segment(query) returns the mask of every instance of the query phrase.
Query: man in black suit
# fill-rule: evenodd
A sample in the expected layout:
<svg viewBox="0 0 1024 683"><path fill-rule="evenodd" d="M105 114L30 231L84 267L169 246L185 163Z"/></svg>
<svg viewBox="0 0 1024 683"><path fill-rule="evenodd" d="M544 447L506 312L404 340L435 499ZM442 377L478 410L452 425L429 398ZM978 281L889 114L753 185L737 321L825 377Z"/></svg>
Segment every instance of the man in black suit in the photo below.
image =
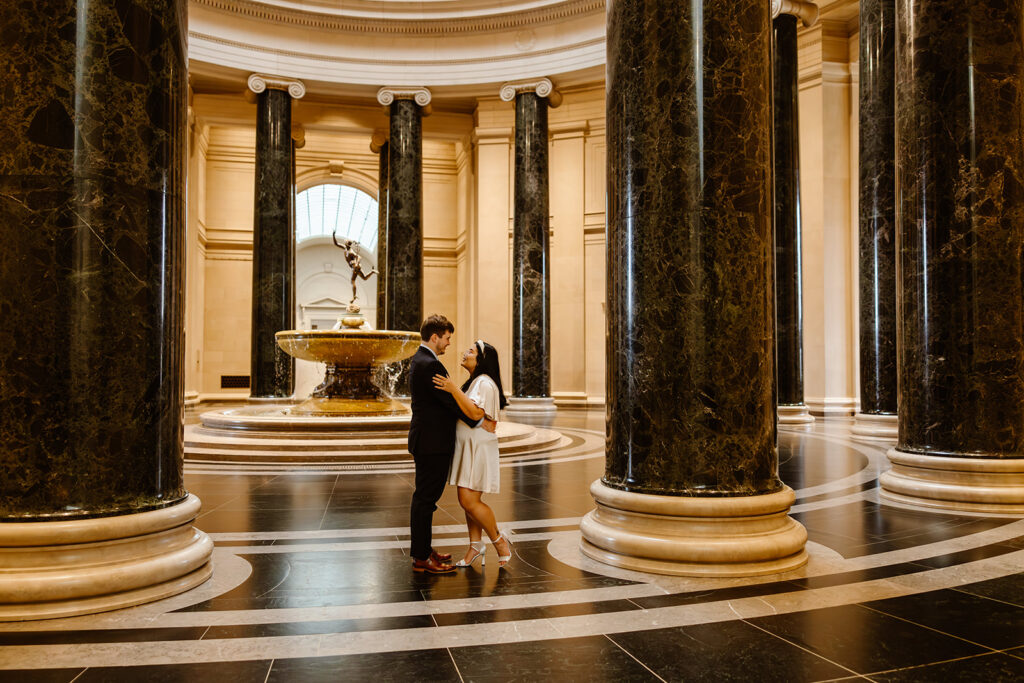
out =
<svg viewBox="0 0 1024 683"><path fill-rule="evenodd" d="M443 573L454 571L450 554L438 554L431 547L432 515L443 492L454 450L456 421L460 419L474 427L480 424L462 413L451 394L435 387L433 380L434 374L449 375L439 358L449 345L454 326L443 315L432 315L423 322L420 331L422 342L417 352L411 359L409 375L412 415L407 446L414 459L416 468L415 485L410 514L411 538L411 555L413 559L413 570L418 572ZM489 420L482 426L492 433L495 429L495 422Z"/></svg>

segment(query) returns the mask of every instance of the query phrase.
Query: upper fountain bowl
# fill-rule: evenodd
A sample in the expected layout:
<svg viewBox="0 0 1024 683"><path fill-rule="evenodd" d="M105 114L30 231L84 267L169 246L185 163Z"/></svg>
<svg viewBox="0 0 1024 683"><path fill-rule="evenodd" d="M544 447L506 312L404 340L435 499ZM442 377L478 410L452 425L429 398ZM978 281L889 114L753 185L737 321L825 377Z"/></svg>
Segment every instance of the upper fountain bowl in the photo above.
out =
<svg viewBox="0 0 1024 683"><path fill-rule="evenodd" d="M421 339L418 333L407 331L372 330L356 329L340 329L336 330L289 330L276 333L277 344L288 354L299 359L326 363L344 367L368 367L397 362L413 355L420 344Z"/></svg>

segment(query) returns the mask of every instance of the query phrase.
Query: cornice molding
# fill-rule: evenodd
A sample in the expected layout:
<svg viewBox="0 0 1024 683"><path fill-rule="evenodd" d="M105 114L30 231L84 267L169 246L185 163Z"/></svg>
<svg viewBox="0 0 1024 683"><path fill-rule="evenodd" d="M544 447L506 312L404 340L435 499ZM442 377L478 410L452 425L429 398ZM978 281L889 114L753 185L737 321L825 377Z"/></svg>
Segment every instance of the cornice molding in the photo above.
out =
<svg viewBox="0 0 1024 683"><path fill-rule="evenodd" d="M189 0L189 4L236 16L298 27L362 33L367 32L423 36L450 36L454 33L481 33L533 29L540 25L558 22L580 16L605 12L605 0L556 0L537 8L534 3L519 8L515 5L496 5L495 10L462 17L458 11L438 12L423 11L424 3L416 3L419 11L397 11L388 7L396 3L378 3L361 11L335 5L316 7L309 3L302 4L302 9L253 0Z"/></svg>
<svg viewBox="0 0 1024 683"><path fill-rule="evenodd" d="M306 91L305 85L302 81L275 76L253 73L247 78L247 85L250 90L257 94L261 93L268 89L286 90L293 99L300 99L305 95Z"/></svg>
<svg viewBox="0 0 1024 683"><path fill-rule="evenodd" d="M386 86L379 89L376 96L377 100L381 105L388 106L392 104L395 100L414 100L416 104L422 107L426 107L430 104L432 96L430 90L424 87L404 87Z"/></svg>

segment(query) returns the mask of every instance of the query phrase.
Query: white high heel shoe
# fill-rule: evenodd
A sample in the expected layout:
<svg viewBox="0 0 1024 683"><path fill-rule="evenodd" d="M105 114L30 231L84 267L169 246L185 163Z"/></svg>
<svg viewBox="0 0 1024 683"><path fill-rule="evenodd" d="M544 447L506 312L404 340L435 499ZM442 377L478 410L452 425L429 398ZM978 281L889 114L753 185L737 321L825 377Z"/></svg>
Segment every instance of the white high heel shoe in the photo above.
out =
<svg viewBox="0 0 1024 683"><path fill-rule="evenodd" d="M502 534L501 534L492 542L497 552L497 543L503 539L507 545L509 554L505 555L498 555L499 567L504 567L512 557L513 547L509 539Z"/></svg>
<svg viewBox="0 0 1024 683"><path fill-rule="evenodd" d="M472 556L467 563L464 558L459 560L455 565L455 567L462 568L470 567L479 558L481 561L481 566L485 566L486 556L485 558L486 545L482 540L477 542L471 542L470 547L476 554Z"/></svg>

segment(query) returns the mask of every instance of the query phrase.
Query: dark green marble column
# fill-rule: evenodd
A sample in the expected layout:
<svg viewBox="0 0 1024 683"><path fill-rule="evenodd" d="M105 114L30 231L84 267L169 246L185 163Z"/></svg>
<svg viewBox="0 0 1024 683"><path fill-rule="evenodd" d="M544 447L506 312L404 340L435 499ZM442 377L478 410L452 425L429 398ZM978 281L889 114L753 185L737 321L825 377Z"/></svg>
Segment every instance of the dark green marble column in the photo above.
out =
<svg viewBox="0 0 1024 683"><path fill-rule="evenodd" d="M898 447L889 453L895 467L881 480L887 496L906 497L941 506L1024 511L1024 189L1024 3L1020 0L898 0L896 54L897 291L897 338L899 405Z"/></svg>
<svg viewBox="0 0 1024 683"><path fill-rule="evenodd" d="M802 337L802 243L800 207L799 140L797 70L797 17L791 14L781 14L773 20L773 56L774 186L776 330L777 396L779 424L807 424L813 422L804 400Z"/></svg>
<svg viewBox="0 0 1024 683"><path fill-rule="evenodd" d="M371 151L379 154L378 193L378 229L377 252L377 316L376 327L381 330L390 329L386 317L388 294L388 284L387 275L388 271L387 251L388 229L387 221L388 187L389 179L388 164L389 146L386 136L375 137L371 144Z"/></svg>
<svg viewBox="0 0 1024 683"><path fill-rule="evenodd" d="M48 2L48 19L42 20L35 4L8 7L0 16L0 34L6 36L0 62L9 86L0 109L0 128L7 143L0 147L0 335L5 340L0 359L0 519L57 519L114 514L174 504L187 496L182 479L184 185L187 99L184 2L68 2Z"/></svg>
<svg viewBox="0 0 1024 683"><path fill-rule="evenodd" d="M859 113L859 328L860 411L856 417L853 432L861 437L891 440L896 438L897 390L896 369L896 238L895 123L895 0L861 0L860 7Z"/></svg>
<svg viewBox="0 0 1024 683"><path fill-rule="evenodd" d="M532 90L516 93L515 100L514 221L512 259L513 282L512 357L513 396L517 398L550 398L550 316L549 229L547 101Z"/></svg>
<svg viewBox="0 0 1024 683"><path fill-rule="evenodd" d="M7 4L0 16L0 69L5 81L0 117L0 283L0 497L0 556L5 557L0 592L0 621L67 616L131 605L185 591L209 577L210 538L191 527L200 503L184 489L183 477L183 320L187 82L186 7L184 0L154 0L143 4L113 0Z"/></svg>
<svg viewBox="0 0 1024 683"><path fill-rule="evenodd" d="M390 104L390 124L388 144L387 241L385 246L387 262L387 298L384 316L388 329L417 331L423 319L422 302L423 272L422 268L423 248L422 223L422 140L421 105L413 99L396 98Z"/></svg>
<svg viewBox="0 0 1024 683"><path fill-rule="evenodd" d="M288 88L297 82L254 76L250 77L250 86L257 94L252 285L251 372L250 396L255 399L276 399L290 397L294 389L294 360L277 345L275 337L276 332L294 328L294 276L295 242L292 207L294 190L291 110L293 97Z"/></svg>
<svg viewBox="0 0 1024 683"><path fill-rule="evenodd" d="M614 0L609 8L608 117L608 443L605 485L635 492L677 495L749 495L780 490L775 443L773 250L771 205L770 19L767 4L754 0L702 2L702 13L670 0Z"/></svg>
<svg viewBox="0 0 1024 683"><path fill-rule="evenodd" d="M779 480L776 433L771 124L771 19L768 3L757 0L707 0L689 4L670 0L610 0L608 8L607 57L608 224L608 354L606 467L604 477L590 488L599 506L581 523L584 553L609 564L665 573L730 576L780 571L804 564L806 531L786 515L794 493ZM751 515L770 520L765 526L746 527Z"/></svg>

